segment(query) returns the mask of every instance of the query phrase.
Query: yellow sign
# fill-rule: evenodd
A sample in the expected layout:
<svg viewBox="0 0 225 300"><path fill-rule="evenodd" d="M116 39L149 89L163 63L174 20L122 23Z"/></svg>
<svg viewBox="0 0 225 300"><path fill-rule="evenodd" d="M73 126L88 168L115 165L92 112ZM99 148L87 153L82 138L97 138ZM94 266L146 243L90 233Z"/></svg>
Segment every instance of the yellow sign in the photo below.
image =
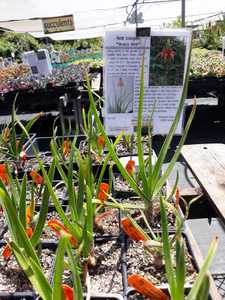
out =
<svg viewBox="0 0 225 300"><path fill-rule="evenodd" d="M46 18L42 18L43 27L44 29L44 33L47 34L61 32L72 31L75 29L73 15L65 15L67 16L54 17Z"/></svg>

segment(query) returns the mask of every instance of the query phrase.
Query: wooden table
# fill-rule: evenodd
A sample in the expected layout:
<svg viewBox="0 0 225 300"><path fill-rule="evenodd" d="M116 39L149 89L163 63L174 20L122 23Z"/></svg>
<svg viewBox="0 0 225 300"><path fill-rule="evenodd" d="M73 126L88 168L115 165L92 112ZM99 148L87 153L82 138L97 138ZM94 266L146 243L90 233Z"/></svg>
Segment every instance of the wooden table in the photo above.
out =
<svg viewBox="0 0 225 300"><path fill-rule="evenodd" d="M187 165L190 169L198 182L204 193L220 217L225 225L225 144L195 144L193 145L187 145L183 146L181 153ZM192 248L196 255L195 256L198 264L200 268L203 262L203 258L206 254L200 249L202 245L198 245L199 237L199 232L197 237L190 228L188 222L186 222L186 232L189 238ZM219 295L214 282L210 274L210 293L213 299L221 299L220 295ZM224 242L224 237L222 233L219 238L219 242ZM221 249L225 245L220 245ZM206 232L208 230L205 228Z"/></svg>
<svg viewBox="0 0 225 300"><path fill-rule="evenodd" d="M215 209L220 217L221 217L225 223L225 144L197 144L193 145L187 145L183 146L181 153L186 163L192 172L202 189L204 193Z"/></svg>

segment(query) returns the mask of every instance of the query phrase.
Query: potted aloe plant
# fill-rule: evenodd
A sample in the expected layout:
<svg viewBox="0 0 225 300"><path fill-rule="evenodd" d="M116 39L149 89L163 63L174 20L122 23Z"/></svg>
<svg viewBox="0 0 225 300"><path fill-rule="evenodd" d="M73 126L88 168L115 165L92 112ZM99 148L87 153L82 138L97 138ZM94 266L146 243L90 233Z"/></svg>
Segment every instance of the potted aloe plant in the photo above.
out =
<svg viewBox="0 0 225 300"><path fill-rule="evenodd" d="M160 300L175 300L188 299L186 300L195 299L204 300L209 299L209 279L206 273L211 263L218 245L218 239L216 236L209 248L207 256L199 272L195 276L193 284L187 288L185 285L187 270L186 265L187 265L185 253L185 241L182 229L184 219L180 215L177 210L173 208L176 218L176 228L174 240L171 240L168 229L168 223L166 211L166 207L171 205L162 196L160 199L160 206L162 218L162 246L161 250L164 261L167 281L168 283L168 287L163 289L156 286L152 280L145 275L144 276L136 271L135 274L128 275L128 283L133 289L127 291L128 299L136 299L132 296L135 292L149 298ZM145 240L145 236L139 227L133 227L133 232L130 227L124 229L130 238L138 240ZM153 244L152 247L157 247L157 244ZM146 248L150 245L146 243ZM171 246L174 242L175 247Z"/></svg>
<svg viewBox="0 0 225 300"><path fill-rule="evenodd" d="M11 116L11 120L10 124L3 127L0 137L0 159L2 162L6 162L10 163L11 167L14 171L16 176L20 172L24 170L27 157L26 150L29 145L34 140L35 135L30 133L28 137L23 131L19 135L17 132L18 127L18 123L16 119L15 102L14 100ZM43 113L38 114L27 123L25 127L27 132L29 133L35 123Z"/></svg>
<svg viewBox="0 0 225 300"><path fill-rule="evenodd" d="M135 173L130 169L134 167L132 160L128 165L124 167L112 146L99 117L94 102L89 81L87 78L87 83L91 108L98 127L105 139L106 145L112 158L121 174L133 190L135 194L143 200L145 207L145 214L150 224L153 212L153 203L159 193L165 184L173 168L180 153L195 113L195 104L186 125L182 136L175 152L166 170L162 174L162 167L168 151L171 142L180 118L184 104L188 82L189 67L187 67L185 76L184 87L181 99L178 106L177 112L168 134L166 137L163 145L153 166L152 155L152 145L151 141L152 137L151 127L149 127L149 151L147 159L145 161L142 145L141 135L142 129L142 114L144 91L144 65L142 62L141 71L140 90L138 114L137 129L138 164L139 165L138 182L133 175ZM188 66L190 65L190 55L189 53Z"/></svg>
<svg viewBox="0 0 225 300"><path fill-rule="evenodd" d="M48 172L34 144L31 146L41 174L34 170L30 175L36 187L31 191L38 193L43 189L43 198L40 210L40 214L36 216L34 194L31 194L31 201L27 203L26 193L27 179L25 174L21 184L11 176L7 165L0 175L0 198L9 233L8 243L4 247L2 253L8 264L13 256L24 272L31 287L31 293L35 292L37 296L44 300L56 299L119 299L132 297L127 287L127 283L145 297L152 297L158 299L185 299L184 285L186 274L185 270L186 260L182 230L183 219L178 213L171 200L175 193L178 181L178 176L170 195L164 196L162 190L179 154L194 115L194 109L189 119L177 149L166 171L162 173L162 166L177 125L183 107L185 96L184 90L176 116L155 164L153 164L152 157L151 131L149 129L148 156L146 162L141 145L142 111L144 84L144 67L142 63L137 132L138 160L139 166L138 177L134 172L134 165L132 160L124 167L116 153L115 148L121 138L122 134L112 143L105 132L95 105L89 82L87 81L91 107L88 117L87 134L87 153L83 154L77 147L75 138L70 142L63 144L64 148L58 148L54 134L50 144L52 161ZM140 253L146 250L148 257L153 257L156 268L161 269L170 289L166 292L160 290L142 274L134 274L131 262L129 266L129 252L138 259L136 266L144 265L140 255L135 252L136 241L140 246ZM111 194L112 180L112 166L109 167L109 175L106 181L104 175L111 156L121 174L141 200L143 204L126 203L113 198ZM103 137L108 150L102 165L100 173L96 176L93 171L92 144L93 130L90 121L94 114L98 133ZM196 277L196 281L187 299L207 299L208 293L208 281L205 275L215 250L217 242L214 242L204 265ZM96 234L101 226L101 222L112 215L112 209L119 210L117 225L117 230L115 236L106 236L102 233ZM49 265L54 266L50 271L45 269L43 258L46 253L44 245L40 240L44 229L48 228L57 238L53 248L48 249ZM67 200L68 206L65 211L54 186L53 180L56 170L67 191ZM154 201L158 201L162 230L160 234L152 230L151 224ZM168 217L165 206L174 214L175 231L171 237L168 232ZM57 213L57 217L47 219L48 208L50 198ZM140 216L143 220L145 227L131 216L132 209L140 209ZM30 140L27 130L17 118L16 120L26 137ZM130 247L129 241L134 241L134 250ZM74 160L78 169L74 171ZM185 90L187 86L187 73L186 75Z"/></svg>
<svg viewBox="0 0 225 300"><path fill-rule="evenodd" d="M21 226L22 221L20 217L16 224L10 222L17 214L18 203L9 208L7 203L10 198L15 197L15 184L10 176L10 188L12 193L8 192L8 187L2 184L2 189L4 189L3 210L6 216L12 242L9 242L10 251L14 250L14 242L16 243L16 247L25 249L23 254L29 256L31 252L35 259L35 246L39 243L41 235L46 218L46 203L50 196L60 219L52 219L47 222L48 226L60 237L67 236L76 252L75 255L79 269L84 269L84 278L89 278L87 266L92 266L92 269L98 270L97 265L94 267L95 257L93 251L94 223L99 226L99 222L112 213L105 211L104 203L110 190L111 182L106 183L102 180L107 161L107 159L103 165L101 173L96 184L93 182L94 177L91 171L90 157L84 158L72 143L71 152L68 159L69 163L67 173L65 173L60 161L60 155L53 139L51 145L54 158L48 176L42 162L38 155L34 146L33 149L39 162L43 177L39 174L34 172L31 175L36 183L44 185L48 192L43 211L41 213L41 217L42 222L35 227L33 234L30 239L27 232L24 237L23 230ZM55 169L57 169L68 190L68 200L69 212L65 213L52 185ZM26 177L24 177L21 192L21 197L16 195L16 199L23 208L23 221L25 216L26 221L24 226L32 223L33 215L33 206L32 202L25 210L24 206L26 190ZM79 168L78 175L72 168L75 154ZM32 279L29 278L35 290L43 297L42 293ZM118 297L108 295L106 299L118 299ZM43 279L43 275L41 280L44 280L47 288L49 280L48 278ZM27 248L23 239L26 239L26 244L30 245L32 250ZM74 184L74 177L78 182L78 189ZM94 198L94 193L97 200L92 203L92 198ZM101 238L97 243L101 246ZM20 124L22 128L26 131L22 124ZM23 238L20 238L20 230ZM20 260L20 266L24 267ZM99 299L103 298L103 292L102 295ZM113 243L109 240L108 243ZM8 248L7 249L3 252L7 252ZM96 278L97 272L94 276ZM38 236L36 232L38 230Z"/></svg>

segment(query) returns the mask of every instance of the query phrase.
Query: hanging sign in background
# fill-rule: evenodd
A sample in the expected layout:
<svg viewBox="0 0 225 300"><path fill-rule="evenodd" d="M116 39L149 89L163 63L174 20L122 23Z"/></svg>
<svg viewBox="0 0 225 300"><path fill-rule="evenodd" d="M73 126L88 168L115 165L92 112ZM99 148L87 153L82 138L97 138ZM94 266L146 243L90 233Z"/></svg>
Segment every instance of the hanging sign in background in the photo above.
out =
<svg viewBox="0 0 225 300"><path fill-rule="evenodd" d="M64 15L66 16L53 17L47 18L43 18L42 20L44 32L46 34L56 33L61 32L71 31L75 30L74 21L73 15Z"/></svg>

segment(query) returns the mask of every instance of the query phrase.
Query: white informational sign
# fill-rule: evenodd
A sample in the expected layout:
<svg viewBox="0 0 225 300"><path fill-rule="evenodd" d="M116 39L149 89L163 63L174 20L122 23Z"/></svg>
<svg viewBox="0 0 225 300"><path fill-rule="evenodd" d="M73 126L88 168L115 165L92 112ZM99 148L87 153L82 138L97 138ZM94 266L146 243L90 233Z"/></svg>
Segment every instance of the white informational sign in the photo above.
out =
<svg viewBox="0 0 225 300"><path fill-rule="evenodd" d="M54 63L60 63L61 62L60 59L60 52L58 51L53 50L53 52L52 50L50 54L51 60L51 62Z"/></svg>
<svg viewBox="0 0 225 300"><path fill-rule="evenodd" d="M48 50L46 49L41 49L36 52L35 51L31 51L23 53L23 55L22 59L24 64L28 64L30 67L33 75L36 75L47 76L52 73L52 66Z"/></svg>
<svg viewBox="0 0 225 300"><path fill-rule="evenodd" d="M132 134L136 128L140 86L140 73L142 56L144 59L144 92L143 115L143 125L147 126L149 118L151 114L153 105L155 102L155 107L153 115L153 130L154 134L167 134L174 118L182 94L185 74L190 49L191 31L183 29L182 30L152 31L150 37L136 37L136 30L118 31L112 31L106 32L104 44L104 58L105 62L104 77L105 119L105 127L108 134L117 135L122 131L126 134ZM182 134L182 117L175 133Z"/></svg>
<svg viewBox="0 0 225 300"><path fill-rule="evenodd" d="M37 51L38 64L38 68L39 72L42 76L47 76L52 73L52 66L50 57L49 53L47 49L41 49Z"/></svg>
<svg viewBox="0 0 225 300"><path fill-rule="evenodd" d="M224 60L225 58L225 37L223 37L222 40L223 44L222 49L222 53Z"/></svg>

